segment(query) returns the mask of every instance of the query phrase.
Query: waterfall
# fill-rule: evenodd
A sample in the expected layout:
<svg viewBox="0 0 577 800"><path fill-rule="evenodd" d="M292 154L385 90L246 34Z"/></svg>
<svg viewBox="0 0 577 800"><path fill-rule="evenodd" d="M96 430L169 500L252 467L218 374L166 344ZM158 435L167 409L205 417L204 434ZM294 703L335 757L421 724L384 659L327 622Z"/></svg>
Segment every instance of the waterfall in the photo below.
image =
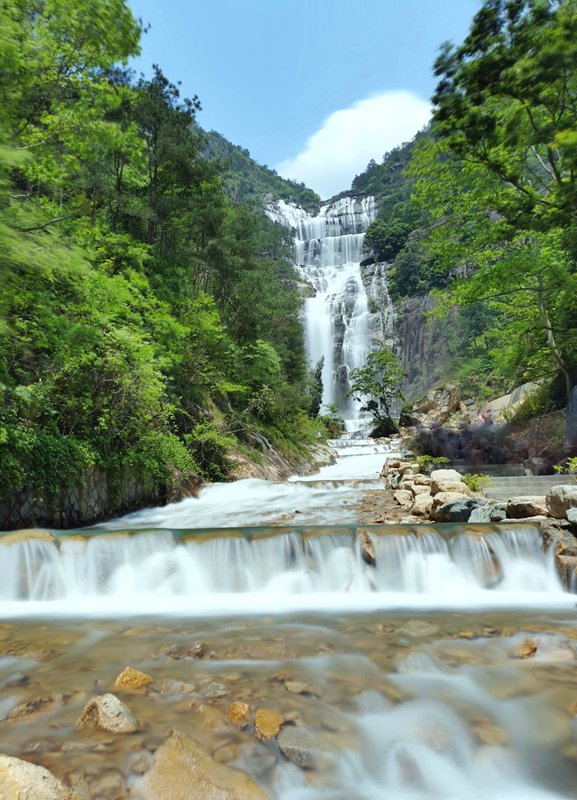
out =
<svg viewBox="0 0 577 800"><path fill-rule="evenodd" d="M552 553L545 554L537 527L487 528L484 534L456 526L445 534L395 526L360 528L351 525L330 528L253 528L178 532L167 530L107 533L88 536L45 536L0 545L0 603L7 614L39 614L158 613L199 614L260 612L264 603L269 611L342 608L351 611L398 608L542 605L570 605L574 596L564 592L556 572ZM365 564L360 533L372 539L376 563Z"/></svg>
<svg viewBox="0 0 577 800"><path fill-rule="evenodd" d="M266 208L267 215L276 222L290 228L294 236L296 268L302 280L314 289L314 295L305 300L304 313L305 341L309 365L313 367L323 358L323 406L335 405L350 431L359 427L359 404L347 396L350 386L349 376L353 369L363 366L369 352L373 349L367 293L361 274L360 264L365 231L376 215L374 197L345 197L323 205L316 216L297 206L280 200Z"/></svg>

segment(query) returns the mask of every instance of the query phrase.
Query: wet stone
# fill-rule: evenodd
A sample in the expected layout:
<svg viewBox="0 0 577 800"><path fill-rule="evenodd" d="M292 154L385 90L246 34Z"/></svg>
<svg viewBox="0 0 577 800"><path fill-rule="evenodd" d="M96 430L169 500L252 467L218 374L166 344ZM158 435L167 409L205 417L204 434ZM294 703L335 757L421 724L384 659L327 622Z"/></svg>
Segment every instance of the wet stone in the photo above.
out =
<svg viewBox="0 0 577 800"><path fill-rule="evenodd" d="M234 702L229 707L227 713L227 717L229 721L232 724L239 727L244 727L248 724L250 712L250 707L245 702Z"/></svg>
<svg viewBox="0 0 577 800"><path fill-rule="evenodd" d="M77 723L78 730L89 729L98 729L114 733L131 733L140 730L140 724L128 707L112 694L105 694L90 699L85 706Z"/></svg>
<svg viewBox="0 0 577 800"><path fill-rule="evenodd" d="M128 666L117 676L114 686L114 690L128 692L141 691L152 682L152 678L148 675L133 668Z"/></svg>
<svg viewBox="0 0 577 800"><path fill-rule="evenodd" d="M52 695L42 697L34 698L15 707L8 715L5 722L22 722L31 721L45 714L53 711L61 706L63 702L63 695Z"/></svg>
<svg viewBox="0 0 577 800"><path fill-rule="evenodd" d="M255 736L261 741L269 741L277 736L284 721L284 716L274 709L268 708L261 708L256 710L254 724Z"/></svg>
<svg viewBox="0 0 577 800"><path fill-rule="evenodd" d="M335 746L321 735L300 727L284 727L278 737L279 747L284 756L297 765L304 768L313 768L322 765L330 754L337 752Z"/></svg>

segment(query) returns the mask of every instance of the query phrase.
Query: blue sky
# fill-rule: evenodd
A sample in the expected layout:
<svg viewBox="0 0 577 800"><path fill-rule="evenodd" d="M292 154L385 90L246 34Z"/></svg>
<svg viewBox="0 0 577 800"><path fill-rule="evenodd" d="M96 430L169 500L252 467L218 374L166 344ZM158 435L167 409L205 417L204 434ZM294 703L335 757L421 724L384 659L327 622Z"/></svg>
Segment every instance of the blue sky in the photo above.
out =
<svg viewBox="0 0 577 800"><path fill-rule="evenodd" d="M435 86L431 67L440 44L446 40L461 41L482 0L163 0L127 0L135 15L151 26L142 43L142 54L132 66L148 75L152 64L157 62L170 80L181 81L184 95L198 95L204 107L197 118L204 129L216 129L234 143L249 149L255 160L277 169L281 175L303 181L326 197L349 187L352 179L373 157L379 162L386 151L410 138L425 124L429 113L428 102Z"/></svg>

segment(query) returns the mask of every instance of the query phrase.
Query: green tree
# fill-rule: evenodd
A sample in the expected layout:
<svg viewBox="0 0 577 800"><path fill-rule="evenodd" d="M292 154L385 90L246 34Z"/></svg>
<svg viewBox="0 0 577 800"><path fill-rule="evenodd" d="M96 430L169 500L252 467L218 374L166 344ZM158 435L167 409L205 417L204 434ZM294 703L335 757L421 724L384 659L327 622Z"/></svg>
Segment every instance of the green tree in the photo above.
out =
<svg viewBox="0 0 577 800"><path fill-rule="evenodd" d="M354 369L350 375L351 388L349 395L361 403L361 410L369 412L378 424L378 435L387 435L398 430L397 426L392 417L394 403L403 399L402 388L404 373L395 355L389 350L373 351L368 356L364 367Z"/></svg>
<svg viewBox="0 0 577 800"><path fill-rule="evenodd" d="M406 242L411 231L411 225L395 220L387 222L381 219L376 219L367 229L364 241L364 250L373 254L376 260L381 261L389 261L394 259L401 250Z"/></svg>

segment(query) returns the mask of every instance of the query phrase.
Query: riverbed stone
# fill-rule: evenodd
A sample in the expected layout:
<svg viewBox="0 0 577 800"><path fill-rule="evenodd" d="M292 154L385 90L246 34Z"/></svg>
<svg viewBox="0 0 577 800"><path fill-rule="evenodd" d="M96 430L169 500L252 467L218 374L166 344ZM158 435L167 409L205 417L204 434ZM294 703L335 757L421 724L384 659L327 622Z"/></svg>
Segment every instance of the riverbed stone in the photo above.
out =
<svg viewBox="0 0 577 800"><path fill-rule="evenodd" d="M280 729L284 722L284 717L276 709L268 708L260 708L255 712L254 729L256 737L261 741L268 741L274 738L278 735Z"/></svg>
<svg viewBox="0 0 577 800"><path fill-rule="evenodd" d="M313 733L306 728L289 726L282 729L278 738L278 745L284 756L300 767L309 768L317 767L323 763L331 753L336 753L336 748L326 737L318 733Z"/></svg>
<svg viewBox="0 0 577 800"><path fill-rule="evenodd" d="M77 722L77 728L81 730L86 729L98 729L113 733L130 733L140 730L140 724L129 708L113 694L108 693L103 695L94 697L87 702Z"/></svg>
<svg viewBox="0 0 577 800"><path fill-rule="evenodd" d="M17 722L29 722L45 714L53 711L62 705L63 701L63 696L59 694L39 697L34 698L16 706L8 715L5 721L10 723Z"/></svg>
<svg viewBox="0 0 577 800"><path fill-rule="evenodd" d="M506 510L507 519L519 519L537 516L548 516L548 511L545 496L521 496L510 498L507 503Z"/></svg>
<svg viewBox="0 0 577 800"><path fill-rule="evenodd" d="M129 666L127 666L117 677L114 685L114 689L119 691L130 692L141 691L152 682L152 678L147 674L139 671Z"/></svg>
<svg viewBox="0 0 577 800"><path fill-rule="evenodd" d="M20 759L0 754L0 795L3 800L81 800L80 796L72 789L66 786L45 768Z"/></svg>
<svg viewBox="0 0 577 800"><path fill-rule="evenodd" d="M269 796L247 773L217 762L192 739L178 730L173 730L168 738L158 749L154 755L152 767L132 788L129 795L130 800L221 800L270 800Z"/></svg>
<svg viewBox="0 0 577 800"><path fill-rule="evenodd" d="M232 703L229 707L227 713L227 717L229 721L232 724L239 727L244 727L248 724L250 712L250 706L246 703L237 701Z"/></svg>
<svg viewBox="0 0 577 800"><path fill-rule="evenodd" d="M577 484L563 484L554 487L546 494L546 506L551 516L560 519L565 519L568 508L577 508Z"/></svg>

